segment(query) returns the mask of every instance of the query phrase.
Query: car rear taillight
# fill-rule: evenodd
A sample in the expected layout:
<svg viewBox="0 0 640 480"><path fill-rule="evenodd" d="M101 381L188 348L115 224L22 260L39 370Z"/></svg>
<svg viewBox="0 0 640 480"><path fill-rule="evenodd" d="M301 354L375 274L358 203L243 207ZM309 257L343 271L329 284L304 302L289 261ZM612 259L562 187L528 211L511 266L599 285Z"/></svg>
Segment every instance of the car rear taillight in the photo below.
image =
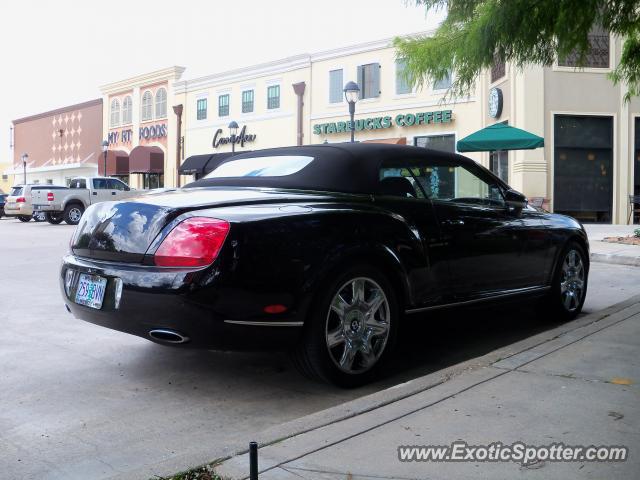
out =
<svg viewBox="0 0 640 480"><path fill-rule="evenodd" d="M16 199L16 203L26 203L26 201L25 197L19 197Z"/></svg>
<svg viewBox="0 0 640 480"><path fill-rule="evenodd" d="M217 258L218 254L224 243L230 227L227 221L213 218L201 217L192 217L178 224L165 238L155 253L154 258L155 265L166 267L200 267L209 265Z"/></svg>
<svg viewBox="0 0 640 480"><path fill-rule="evenodd" d="M48 192L47 195L47 201L51 202L54 201L54 193L52 192Z"/></svg>

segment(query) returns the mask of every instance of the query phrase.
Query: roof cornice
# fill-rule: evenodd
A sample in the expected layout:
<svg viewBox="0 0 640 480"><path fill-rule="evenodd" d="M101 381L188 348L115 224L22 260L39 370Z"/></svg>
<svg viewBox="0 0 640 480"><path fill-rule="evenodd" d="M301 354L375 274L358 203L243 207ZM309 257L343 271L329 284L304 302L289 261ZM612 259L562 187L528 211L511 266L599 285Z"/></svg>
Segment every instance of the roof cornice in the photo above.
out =
<svg viewBox="0 0 640 480"><path fill-rule="evenodd" d="M52 110L13 120L12 122L14 125L50 116L57 115L74 110L86 108L93 106L102 104L102 98L92 100Z"/></svg>
<svg viewBox="0 0 640 480"><path fill-rule="evenodd" d="M277 74L308 67L314 62L319 61L378 50L391 47L395 37L388 38L310 54L302 54L256 65L213 74L189 80L178 81L174 85L175 94L185 93L206 88L214 87L238 81L248 81L259 77ZM432 35L435 30L430 30L401 36L405 38L428 36Z"/></svg>
<svg viewBox="0 0 640 480"><path fill-rule="evenodd" d="M100 86L101 93L106 94L113 94L133 88L166 81L175 81L179 80L186 69L180 66L174 66L146 73Z"/></svg>
<svg viewBox="0 0 640 480"><path fill-rule="evenodd" d="M175 93L185 93L190 91L232 83L239 80L247 81L255 78L288 72L308 67L310 66L310 59L308 54L302 54L296 56L232 70L193 79L180 81L174 84L174 89Z"/></svg>
<svg viewBox="0 0 640 480"><path fill-rule="evenodd" d="M336 58L379 50L392 47L394 39L398 37L394 36L383 39L338 48L315 53L310 56L312 62L316 62ZM435 31L434 29L431 30L400 36L404 38L432 36Z"/></svg>

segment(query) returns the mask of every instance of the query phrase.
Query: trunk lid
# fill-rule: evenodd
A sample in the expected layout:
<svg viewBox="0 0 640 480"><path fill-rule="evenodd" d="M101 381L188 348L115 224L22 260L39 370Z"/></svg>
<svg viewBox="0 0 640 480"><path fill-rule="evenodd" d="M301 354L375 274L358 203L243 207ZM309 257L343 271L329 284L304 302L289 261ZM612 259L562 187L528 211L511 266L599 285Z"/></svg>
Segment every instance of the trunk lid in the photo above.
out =
<svg viewBox="0 0 640 480"><path fill-rule="evenodd" d="M141 263L147 250L162 229L175 218L185 212L216 207L262 203L310 200L327 197L306 192L281 191L247 188L225 188L192 188L147 194L119 202L103 202L91 205L85 212L71 241L71 248L74 254L82 257L129 263Z"/></svg>

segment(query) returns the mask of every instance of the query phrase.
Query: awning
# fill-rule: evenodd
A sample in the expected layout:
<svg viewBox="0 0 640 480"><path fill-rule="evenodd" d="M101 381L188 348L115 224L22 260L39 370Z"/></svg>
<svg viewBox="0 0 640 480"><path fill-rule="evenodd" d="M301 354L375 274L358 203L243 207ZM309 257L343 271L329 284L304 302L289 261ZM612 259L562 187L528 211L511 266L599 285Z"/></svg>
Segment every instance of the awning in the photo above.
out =
<svg viewBox="0 0 640 480"><path fill-rule="evenodd" d="M217 168L222 162L235 155L249 152L246 150L239 152L226 152L215 154L194 155L187 158L179 168L179 173L183 175L197 174L198 175L205 175Z"/></svg>
<svg viewBox="0 0 640 480"><path fill-rule="evenodd" d="M367 140L360 142L363 143L372 143L393 144L405 145L407 144L406 139L406 137L396 137L394 138L381 139Z"/></svg>
<svg viewBox="0 0 640 480"><path fill-rule="evenodd" d="M507 150L534 149L544 146L544 139L527 131L507 125L503 123L498 123L480 130L462 139L457 142L457 151L462 152L488 151Z"/></svg>
<svg viewBox="0 0 640 480"><path fill-rule="evenodd" d="M186 158L179 168L179 173L183 175L198 174L202 174L207 163L214 154L207 154L203 155L194 155Z"/></svg>
<svg viewBox="0 0 640 480"><path fill-rule="evenodd" d="M107 150L107 172L106 176L121 175L129 175L129 154L123 151L117 150ZM98 174L104 176L104 154L101 154L98 158Z"/></svg>
<svg viewBox="0 0 640 480"><path fill-rule="evenodd" d="M130 152L129 161L130 173L164 173L164 153L160 147L154 146L137 146Z"/></svg>

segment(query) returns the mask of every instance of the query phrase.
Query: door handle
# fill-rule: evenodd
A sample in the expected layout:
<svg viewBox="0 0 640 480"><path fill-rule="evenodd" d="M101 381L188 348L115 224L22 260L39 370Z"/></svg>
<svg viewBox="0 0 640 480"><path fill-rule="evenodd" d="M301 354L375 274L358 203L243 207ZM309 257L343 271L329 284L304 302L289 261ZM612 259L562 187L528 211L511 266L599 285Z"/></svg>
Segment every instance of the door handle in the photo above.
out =
<svg viewBox="0 0 640 480"><path fill-rule="evenodd" d="M465 224L464 220L460 219L450 219L440 222L444 226L462 226Z"/></svg>
<svg viewBox="0 0 640 480"><path fill-rule="evenodd" d="M92 192L92 195L97 196L97 192L93 191L95 192Z"/></svg>
<svg viewBox="0 0 640 480"><path fill-rule="evenodd" d="M116 192L111 192L111 195L116 195Z"/></svg>

